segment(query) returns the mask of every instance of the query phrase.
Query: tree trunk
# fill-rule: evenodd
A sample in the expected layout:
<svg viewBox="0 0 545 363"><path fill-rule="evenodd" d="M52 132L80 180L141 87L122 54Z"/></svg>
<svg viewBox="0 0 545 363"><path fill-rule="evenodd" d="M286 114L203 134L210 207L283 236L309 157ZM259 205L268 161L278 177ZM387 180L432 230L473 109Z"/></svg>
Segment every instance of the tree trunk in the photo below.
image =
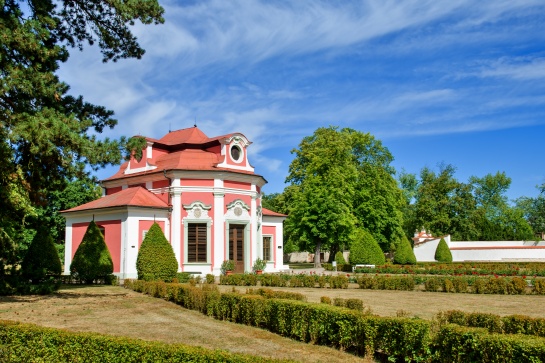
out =
<svg viewBox="0 0 545 363"><path fill-rule="evenodd" d="M316 244L315 250L314 263L314 267L317 268L321 268L320 254L321 250L321 240L318 240Z"/></svg>
<svg viewBox="0 0 545 363"><path fill-rule="evenodd" d="M335 256L336 254L339 250L339 246L335 245L334 245L330 247L329 256L328 262L331 263L334 261L335 261Z"/></svg>

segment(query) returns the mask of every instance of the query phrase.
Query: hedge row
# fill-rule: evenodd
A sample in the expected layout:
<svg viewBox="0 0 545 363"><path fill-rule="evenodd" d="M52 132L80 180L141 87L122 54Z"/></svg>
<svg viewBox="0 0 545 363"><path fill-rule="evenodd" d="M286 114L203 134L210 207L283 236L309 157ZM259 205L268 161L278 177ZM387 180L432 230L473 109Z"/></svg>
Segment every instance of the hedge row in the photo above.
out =
<svg viewBox="0 0 545 363"><path fill-rule="evenodd" d="M511 334L519 334L532 335L541 337L545 337L545 319L541 318L536 318L520 315L501 316L493 314L481 313L471 313L455 310L441 312L437 315L437 319L441 324L450 323L468 327L486 328L490 333Z"/></svg>
<svg viewBox="0 0 545 363"><path fill-rule="evenodd" d="M515 263L458 263L420 263L416 265L391 265L393 264L378 265L373 268L358 268L355 272L362 273L399 274L418 274L441 275L465 275L478 276L487 275L532 277L539 276L545 276L545 263L536 263L538 262L528 263L523 262Z"/></svg>
<svg viewBox="0 0 545 363"><path fill-rule="evenodd" d="M457 363L477 362L492 363L508 363L512 362L523 363L545 362L545 340L542 338L520 335L511 335L491 334L486 329L462 327L454 324L450 324L441 328L437 335L433 348L435 355L432 362Z"/></svg>
<svg viewBox="0 0 545 363"><path fill-rule="evenodd" d="M408 361L416 361L425 355L430 344L430 322L418 319L398 318L383 318L344 308L322 304L312 304L299 301L279 299L266 299L262 296L233 293L220 293L215 285L204 285L200 288L186 285L160 282L146 282L138 280L125 280L125 287L138 292L142 292L174 302L184 307L196 310L219 319L259 327L281 335L305 342L335 347L362 355L378 351L390 357L404 359Z"/></svg>
<svg viewBox="0 0 545 363"><path fill-rule="evenodd" d="M154 296L174 301L185 307L199 310L216 318L263 328L284 336L302 341L339 348L362 355L375 353L391 361L420 362L545 362L545 338L520 335L508 335L492 334L484 329L463 327L449 324L442 327L435 334L430 321L412 318L379 317L348 309L324 304L312 304L299 301L275 299L266 299L262 296L231 293L220 294L213 286L205 285L201 288L177 284L171 284L126 280L126 287L137 291L150 293Z"/></svg>
<svg viewBox="0 0 545 363"><path fill-rule="evenodd" d="M433 276L429 277L410 275L406 276L390 275L363 275L355 279L361 289L392 290L400 290L411 291L418 287L422 287L423 291L458 293L495 294L508 294L512 295L531 294L536 294L541 295L545 294L545 280L539 279L531 280L534 286L529 286L527 281L519 277L488 277L450 276Z"/></svg>
<svg viewBox="0 0 545 363"><path fill-rule="evenodd" d="M340 298L336 298L332 299L326 296L322 296L320 299L320 302L326 304L331 305L348 308L348 309L357 310L363 312L367 315L371 315L372 313L371 308L364 306L363 300L352 298L346 298L348 299Z"/></svg>
<svg viewBox="0 0 545 363"><path fill-rule="evenodd" d="M327 287L337 289L337 288L344 289L348 288L349 278L344 275L325 275L303 274L265 274L261 275L249 274L233 274L220 276L220 285L247 286L257 286L259 281L261 286L268 287L305 287L312 288L316 287L325 288Z"/></svg>
<svg viewBox="0 0 545 363"><path fill-rule="evenodd" d="M281 361L254 356L231 353L224 351L207 349L179 344L170 344L109 336L92 333L78 333L7 321L0 321L0 361L4 363L21 362L71 362L100 363L104 362L115 363L127 363L136 362L140 363L153 362L230 362L234 363L255 362L281 362Z"/></svg>
<svg viewBox="0 0 545 363"><path fill-rule="evenodd" d="M261 288L257 289L247 289L245 294L254 295L258 295L262 296L266 298L286 299L293 300L306 301L306 296L300 293L274 290L266 288Z"/></svg>

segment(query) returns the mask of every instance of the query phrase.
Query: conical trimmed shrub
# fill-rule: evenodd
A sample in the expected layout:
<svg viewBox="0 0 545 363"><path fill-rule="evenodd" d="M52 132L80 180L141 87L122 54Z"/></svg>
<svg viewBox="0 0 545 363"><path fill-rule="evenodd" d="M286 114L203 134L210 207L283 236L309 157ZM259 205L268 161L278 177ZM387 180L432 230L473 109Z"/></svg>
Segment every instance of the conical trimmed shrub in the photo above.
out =
<svg viewBox="0 0 545 363"><path fill-rule="evenodd" d="M346 264L346 260L345 260L342 252L340 251L338 251L335 255L335 259L337 266L343 265Z"/></svg>
<svg viewBox="0 0 545 363"><path fill-rule="evenodd" d="M444 238L441 238L436 249L434 258L439 262L448 263L452 262L452 255L450 250Z"/></svg>
<svg viewBox="0 0 545 363"><path fill-rule="evenodd" d="M62 271L62 265L52 237L44 231L38 231L34 237L21 264L22 275L25 279L30 280L35 284L39 283L50 277L59 277Z"/></svg>
<svg viewBox="0 0 545 363"><path fill-rule="evenodd" d="M95 222L91 221L81 243L76 252L70 267L71 274L75 277L87 283L93 283L94 280L101 279L106 279L108 275L113 274L113 262L109 251L105 242L104 237Z"/></svg>
<svg viewBox="0 0 545 363"><path fill-rule="evenodd" d="M385 256L379 245L373 236L367 230L358 230L350 248L349 260L352 265L361 264L381 265L385 263Z"/></svg>
<svg viewBox="0 0 545 363"><path fill-rule="evenodd" d="M138 254L136 265L138 275L138 279L150 281L154 280L169 281L176 277L178 267L178 263L173 250L170 244L164 235L159 225L155 222L148 231L143 241Z"/></svg>
<svg viewBox="0 0 545 363"><path fill-rule="evenodd" d="M416 264L416 258L412 247L408 239L404 235L400 240L397 246L396 251L394 255L394 261L393 259L394 264L398 264L409 265Z"/></svg>

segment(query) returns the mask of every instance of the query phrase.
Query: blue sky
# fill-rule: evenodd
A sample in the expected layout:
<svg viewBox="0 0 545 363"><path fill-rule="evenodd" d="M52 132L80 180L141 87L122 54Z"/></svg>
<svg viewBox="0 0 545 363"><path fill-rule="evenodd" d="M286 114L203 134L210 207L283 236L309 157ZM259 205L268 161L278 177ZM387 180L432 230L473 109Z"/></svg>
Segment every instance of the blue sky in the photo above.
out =
<svg viewBox="0 0 545 363"><path fill-rule="evenodd" d="M293 155L289 152L318 127L333 125L371 133L393 152L395 169L418 174L424 165L436 170L439 163L452 164L457 168L456 179L466 183L469 177L504 171L513 181L507 197L537 196L536 186L545 181L545 1L506 0L478 1L466 0L271 1L236 0L184 1L160 1L165 9L165 24L156 26L135 25L134 32L147 52L142 59L103 64L97 47L86 47L83 52L73 50L70 59L59 71L60 77L72 87L71 93L83 95L87 101L103 105L115 111L119 125L103 134L109 137L138 134L158 138L172 130L194 126L194 121L210 137L236 131L244 133L253 143L249 150L249 157L257 172L267 179L266 193L281 192ZM114 173L117 167L100 171L97 175L102 179Z"/></svg>

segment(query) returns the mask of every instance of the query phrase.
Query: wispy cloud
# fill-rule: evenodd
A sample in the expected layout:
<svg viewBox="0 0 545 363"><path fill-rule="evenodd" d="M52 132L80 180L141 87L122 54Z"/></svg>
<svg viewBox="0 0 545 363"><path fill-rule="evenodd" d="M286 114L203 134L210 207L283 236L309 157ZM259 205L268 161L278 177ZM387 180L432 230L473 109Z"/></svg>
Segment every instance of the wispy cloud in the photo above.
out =
<svg viewBox="0 0 545 363"><path fill-rule="evenodd" d="M158 26L134 26L135 33L147 52L142 60L123 60L115 64L102 64L97 48L86 48L83 54L74 50L68 63L62 66L59 75L72 86L72 93L83 94L86 100L114 109L120 125L108 136L142 134L160 138L167 130L193 126L194 121L209 137L239 130L253 141L251 160L255 165L283 182L290 159L289 151L318 127L333 125L358 129L386 140L405 140L413 137L469 134L491 130L506 130L545 124L545 53L541 44L545 44L545 3L541 0L486 0L482 1L388 0L343 1L307 0L290 1L240 0L210 0L187 2L164 0L166 23Z"/></svg>
<svg viewBox="0 0 545 363"><path fill-rule="evenodd" d="M485 77L498 77L509 78L517 80L528 80L545 78L545 58L527 58L507 59L503 58L498 61L494 62L488 67L480 72L480 76Z"/></svg>

